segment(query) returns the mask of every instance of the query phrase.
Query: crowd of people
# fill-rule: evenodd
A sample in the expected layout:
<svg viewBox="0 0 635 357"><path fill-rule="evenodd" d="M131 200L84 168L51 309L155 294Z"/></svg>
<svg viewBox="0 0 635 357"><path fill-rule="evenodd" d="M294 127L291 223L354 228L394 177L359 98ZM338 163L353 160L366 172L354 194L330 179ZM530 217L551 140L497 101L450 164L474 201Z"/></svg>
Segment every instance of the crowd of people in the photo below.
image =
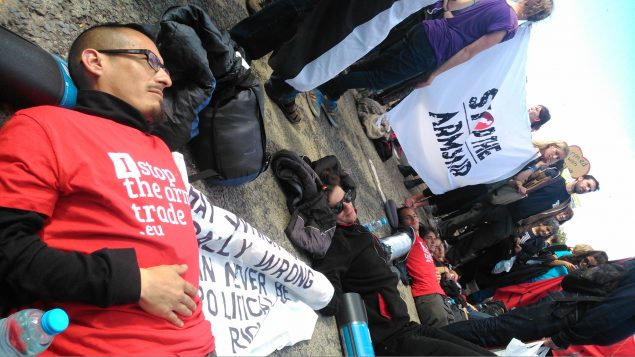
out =
<svg viewBox="0 0 635 357"><path fill-rule="evenodd" d="M152 128L165 119L162 112L163 90L173 84L160 51L143 26L104 23L85 30L71 45L68 56L69 72L79 90L74 109L44 106L19 110L0 128L0 313L3 317L18 308L62 306L73 321L68 331L58 336L48 352L61 355L214 355L213 326L204 318L198 294L198 250L189 203L163 192L188 193L185 180L165 142L152 134ZM435 196L429 190L406 198L397 213L400 227L414 238L406 262L406 271L419 322L413 322L398 289L398 281L381 240L359 224L353 198L342 188L338 174L328 170L318 172L337 226L326 256L313 260L313 267L327 277L335 289L333 300L319 312L327 317L339 313L343 293L358 292L364 300L374 351L381 355L492 355L491 348L503 346L514 337L527 341L544 339L547 346L560 349L572 344L611 344L635 332L635 312L629 300L635 288L630 261L618 265L627 273L604 299L593 299L584 294L564 291L548 295L538 303L499 314L476 307L492 298L498 288L548 279L608 264L606 253L585 247L571 249L557 240L556 233L573 215L571 195L598 191L601 185L591 174L567 182L561 175L569 147L564 141L534 142L538 157L512 177L497 183L469 186ZM333 78L324 78L314 92L315 104L337 119L337 100L349 89L383 90L397 86L410 89L429 85L440 74L468 61L480 52L514 37L519 20L540 21L551 14L553 0L443 0L412 14L373 51ZM243 20L229 31L251 62L277 50L294 36L304 20L322 2L318 0L275 0ZM294 101L299 92L276 70L264 85L267 95L291 123L298 124L302 119ZM532 130L537 130L551 118L548 108L540 104L527 110ZM398 169L406 176L417 173L404 165Z"/></svg>

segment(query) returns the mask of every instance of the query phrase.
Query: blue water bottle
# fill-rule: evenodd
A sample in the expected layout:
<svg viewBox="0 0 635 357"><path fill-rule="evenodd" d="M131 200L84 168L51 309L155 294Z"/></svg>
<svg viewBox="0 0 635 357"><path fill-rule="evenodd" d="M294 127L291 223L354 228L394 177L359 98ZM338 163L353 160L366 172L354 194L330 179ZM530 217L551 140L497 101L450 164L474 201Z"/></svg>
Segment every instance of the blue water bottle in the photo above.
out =
<svg viewBox="0 0 635 357"><path fill-rule="evenodd" d="M55 335L59 334L67 328L69 321L68 315L62 310L57 308L46 312L36 309L26 309L17 312L0 321L0 356L34 356L46 350L50 345Z"/></svg>
<svg viewBox="0 0 635 357"><path fill-rule="evenodd" d="M345 293L343 296L342 306L337 315L337 319L339 326L341 341L345 356L374 356L374 351L370 334L368 327L368 319L363 301L358 293Z"/></svg>
<svg viewBox="0 0 635 357"><path fill-rule="evenodd" d="M388 224L388 221L386 217L382 217L374 221L369 222L363 225L369 232L373 232L377 231L383 227L384 226Z"/></svg>

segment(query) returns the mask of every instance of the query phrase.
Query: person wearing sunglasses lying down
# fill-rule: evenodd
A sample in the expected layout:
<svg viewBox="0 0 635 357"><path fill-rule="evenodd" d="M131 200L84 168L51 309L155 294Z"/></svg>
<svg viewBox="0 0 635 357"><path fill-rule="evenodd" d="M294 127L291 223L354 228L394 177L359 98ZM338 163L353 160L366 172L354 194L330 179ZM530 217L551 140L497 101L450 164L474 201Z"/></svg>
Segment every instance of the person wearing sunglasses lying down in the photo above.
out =
<svg viewBox="0 0 635 357"><path fill-rule="evenodd" d="M398 278L389 268L387 255L377 238L357 222L357 212L350 192L345 192L340 185L340 177L329 169L320 173L320 178L325 185L328 196L328 204L335 216L337 226L331 245L323 258L314 260L314 268L324 274L334 286L335 292L334 297L328 305L319 311L322 315L331 316L336 315L340 309L342 294L349 292L359 293L363 299L368 318L368 324L375 353L379 355L449 355L453 356L484 355L492 355L490 351L434 328L410 321L406 304L401 298L397 288Z"/></svg>

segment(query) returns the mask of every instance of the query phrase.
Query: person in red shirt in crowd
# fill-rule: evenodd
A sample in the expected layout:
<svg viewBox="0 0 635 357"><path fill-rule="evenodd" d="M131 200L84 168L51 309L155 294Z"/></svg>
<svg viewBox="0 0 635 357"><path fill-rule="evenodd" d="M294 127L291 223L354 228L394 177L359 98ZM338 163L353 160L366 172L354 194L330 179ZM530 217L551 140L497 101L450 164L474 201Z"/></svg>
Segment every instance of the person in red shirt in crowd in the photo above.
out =
<svg viewBox="0 0 635 357"><path fill-rule="evenodd" d="M155 44L142 28L132 25L105 24L93 27L82 33L71 46L68 63L71 76L79 89L76 107L72 110L51 106L41 106L18 111L0 130L0 233L0 315L27 306L45 309L60 307L68 312L71 322L69 328L57 337L45 354L68 355L208 355L215 350L210 323L205 320L198 295L198 250L185 183L166 144L152 133L152 128L163 120L163 90L173 84Z"/></svg>
<svg viewBox="0 0 635 357"><path fill-rule="evenodd" d="M411 279L411 292L414 299L418 316L421 324L433 327L442 327L454 322L454 317L448 299L439 283L440 279L440 274L438 271L433 258L424 239L420 235L419 228L420 224L419 219L416 213L412 208L403 207L398 210L399 224L411 227L415 230L415 240L408 255L406 263L406 269ZM431 230L424 235L435 235Z"/></svg>

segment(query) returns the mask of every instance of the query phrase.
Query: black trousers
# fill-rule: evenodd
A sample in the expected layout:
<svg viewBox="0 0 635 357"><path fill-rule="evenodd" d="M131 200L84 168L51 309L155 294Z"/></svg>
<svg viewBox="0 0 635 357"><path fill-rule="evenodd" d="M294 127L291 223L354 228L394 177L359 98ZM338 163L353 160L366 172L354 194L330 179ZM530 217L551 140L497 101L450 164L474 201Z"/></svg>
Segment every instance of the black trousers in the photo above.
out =
<svg viewBox="0 0 635 357"><path fill-rule="evenodd" d="M561 292L549 295L538 303L514 309L502 315L485 319L462 321L443 327L442 330L481 346L491 348L505 346L514 338L527 342L551 336L555 334L562 329L576 322L579 317L580 307L584 302L565 303L556 301L555 297L563 296Z"/></svg>
<svg viewBox="0 0 635 357"><path fill-rule="evenodd" d="M307 13L312 10L316 2L315 0L278 0L255 14L244 19L234 26L229 32L233 40L235 41L244 49L249 60L255 60L260 58L270 52L275 50L295 35L299 24Z"/></svg>
<svg viewBox="0 0 635 357"><path fill-rule="evenodd" d="M514 225L508 212L504 207L497 206L485 217L486 222L479 224L470 234L465 237L458 239L446 253L446 258L456 266L465 259L482 250L493 246L502 241L509 238L514 232ZM501 257L502 260L507 257Z"/></svg>
<svg viewBox="0 0 635 357"><path fill-rule="evenodd" d="M404 328L404 329L381 343L374 345L376 355L397 356L420 356L424 355L445 356L491 356L495 354L483 348L452 335L439 329L425 326L412 322Z"/></svg>

